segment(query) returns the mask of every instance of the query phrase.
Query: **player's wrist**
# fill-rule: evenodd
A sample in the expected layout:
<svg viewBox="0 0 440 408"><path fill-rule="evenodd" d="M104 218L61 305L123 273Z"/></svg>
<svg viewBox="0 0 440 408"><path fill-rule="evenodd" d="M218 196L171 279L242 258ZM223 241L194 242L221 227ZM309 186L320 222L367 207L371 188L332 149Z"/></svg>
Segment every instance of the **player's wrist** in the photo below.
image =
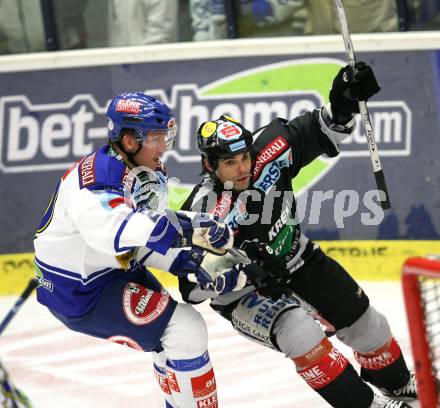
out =
<svg viewBox="0 0 440 408"><path fill-rule="evenodd" d="M333 131L341 133L351 133L354 127L355 123L355 113L347 111L341 112L335 111L332 104L327 104L321 108L320 114L326 126Z"/></svg>

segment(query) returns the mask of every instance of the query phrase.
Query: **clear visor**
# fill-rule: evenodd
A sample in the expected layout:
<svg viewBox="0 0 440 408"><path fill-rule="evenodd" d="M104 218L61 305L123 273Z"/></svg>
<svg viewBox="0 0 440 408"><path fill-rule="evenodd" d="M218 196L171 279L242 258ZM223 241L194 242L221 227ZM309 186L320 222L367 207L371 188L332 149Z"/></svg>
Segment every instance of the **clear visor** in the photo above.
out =
<svg viewBox="0 0 440 408"><path fill-rule="evenodd" d="M173 126L167 130L149 130L147 134L145 139L142 144L148 148L159 148L163 151L173 150L176 136L177 132L177 127Z"/></svg>

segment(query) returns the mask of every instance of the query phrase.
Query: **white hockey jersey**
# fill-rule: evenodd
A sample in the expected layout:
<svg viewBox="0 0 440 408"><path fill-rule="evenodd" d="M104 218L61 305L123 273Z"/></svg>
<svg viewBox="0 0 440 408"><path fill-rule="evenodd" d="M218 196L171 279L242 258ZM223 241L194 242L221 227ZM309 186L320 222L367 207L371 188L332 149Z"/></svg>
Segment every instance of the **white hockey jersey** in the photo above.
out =
<svg viewBox="0 0 440 408"><path fill-rule="evenodd" d="M103 286L111 279L123 273L129 273L140 266L131 256L133 249L140 247L148 248L147 254L152 253L149 259L152 266L166 268L178 254L179 250L170 248L176 237L176 230L168 221L165 216L150 210L153 206L156 210L166 205L166 175L162 168L157 170L157 180L148 180L144 183L140 182L141 177L132 177L123 161L117 158L109 146L105 146L83 158L64 174L51 199L34 239L36 277L41 285L37 290L37 297L40 303L67 317L75 317L82 316L92 309L100 294ZM137 208L133 198L138 193L138 202L142 203L143 209Z"/></svg>

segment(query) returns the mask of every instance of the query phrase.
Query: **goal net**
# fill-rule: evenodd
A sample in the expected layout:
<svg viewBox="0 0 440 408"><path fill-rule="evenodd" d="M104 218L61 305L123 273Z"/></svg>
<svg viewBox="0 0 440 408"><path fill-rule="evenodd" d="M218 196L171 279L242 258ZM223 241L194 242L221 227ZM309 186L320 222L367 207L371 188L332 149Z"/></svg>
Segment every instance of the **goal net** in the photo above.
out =
<svg viewBox="0 0 440 408"><path fill-rule="evenodd" d="M409 329L417 379L420 403L422 408L432 408L438 406L439 392L436 379L440 374L440 257L415 257L407 260L403 266L402 273L402 282Z"/></svg>

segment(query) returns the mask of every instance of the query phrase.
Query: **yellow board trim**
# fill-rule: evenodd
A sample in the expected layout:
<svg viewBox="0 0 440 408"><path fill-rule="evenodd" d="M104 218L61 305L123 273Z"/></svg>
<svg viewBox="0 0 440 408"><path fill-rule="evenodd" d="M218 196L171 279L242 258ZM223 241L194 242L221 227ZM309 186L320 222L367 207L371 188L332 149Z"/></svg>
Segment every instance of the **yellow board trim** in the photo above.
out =
<svg viewBox="0 0 440 408"><path fill-rule="evenodd" d="M400 280L402 264L410 257L417 256L425 256L429 254L440 254L440 241L410 240L391 240L393 241L379 240L370 241L364 240L354 240L352 241L320 241L319 243L324 252L335 259L344 266L351 275L357 280L384 281L393 281Z"/></svg>
<svg viewBox="0 0 440 408"><path fill-rule="evenodd" d="M413 256L424 256L430 254L440 254L440 241L404 241L361 240L357 241L319 241L320 246L326 253L334 258L344 266L355 279L359 280L382 281L399 280L402 266L406 259ZM20 254L8 254L0 255L0 295L18 295L26 286L28 281L34 276L33 253L22 253ZM156 277L167 287L177 287L177 278L169 273L156 270L152 270Z"/></svg>

